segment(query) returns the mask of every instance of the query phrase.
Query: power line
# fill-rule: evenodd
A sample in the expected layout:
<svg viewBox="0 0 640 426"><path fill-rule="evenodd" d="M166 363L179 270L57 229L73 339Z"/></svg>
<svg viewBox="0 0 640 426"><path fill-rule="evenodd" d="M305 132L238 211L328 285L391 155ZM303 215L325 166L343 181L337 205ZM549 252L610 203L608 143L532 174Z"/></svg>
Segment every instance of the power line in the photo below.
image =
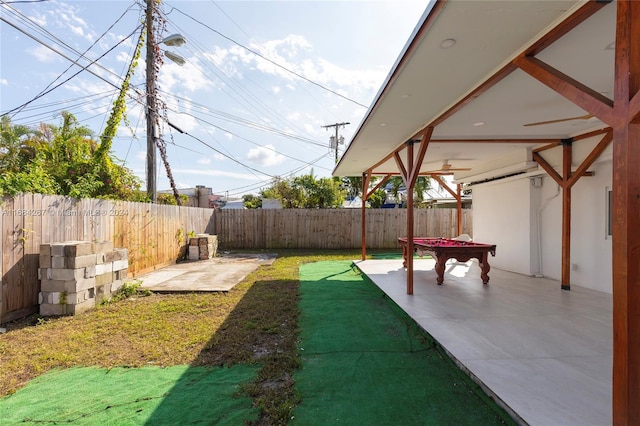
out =
<svg viewBox="0 0 640 426"><path fill-rule="evenodd" d="M74 52L79 53L80 58L84 58L89 60L86 55L116 24L122 20L131 7L124 11L120 17L87 48L84 52L80 53L65 43L50 32L16 9L9 7L9 9L16 15L27 22L29 24L51 36L50 39L54 39L59 43ZM48 89L68 71L72 68L73 64L72 64L59 75L37 95L29 101L14 109L5 114L9 114L14 111L18 113L29 104L59 87L80 73L82 70L79 71L49 90ZM125 40L132 36L133 33L126 38L122 40L95 60L90 60L90 65L103 57L114 49ZM4 5L7 2L1 1Z"/></svg>
<svg viewBox="0 0 640 426"><path fill-rule="evenodd" d="M239 43L227 36L214 29L206 24L187 14L174 6L172 6L172 10L175 10L203 26L213 32L251 53L292 74L310 83L346 100L364 108L368 108L369 107L358 102L320 84L314 81L309 79L298 73L285 67L254 50Z"/></svg>

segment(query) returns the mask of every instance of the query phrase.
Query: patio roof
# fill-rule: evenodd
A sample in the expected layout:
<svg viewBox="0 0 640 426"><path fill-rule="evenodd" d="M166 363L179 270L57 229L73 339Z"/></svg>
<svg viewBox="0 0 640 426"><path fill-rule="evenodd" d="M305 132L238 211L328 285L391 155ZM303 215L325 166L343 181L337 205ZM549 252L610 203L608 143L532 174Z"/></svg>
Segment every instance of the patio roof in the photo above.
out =
<svg viewBox="0 0 640 426"><path fill-rule="evenodd" d="M400 174L409 190L407 221L408 251L413 252L413 188L419 174L453 174L458 184L534 170L544 170L562 189L562 289L570 289L571 188L580 177L589 175L588 168L598 159L611 159L613 171L613 236L612 240L613 300L613 424L640 424L640 340L640 270L637 257L640 252L640 175L640 2L631 0L505 1L442 1L431 2L332 174L336 176L363 176L365 194L372 175ZM413 294L413 259L407 258L407 294ZM580 150L571 147L576 140L580 140Z"/></svg>
<svg viewBox="0 0 640 426"><path fill-rule="evenodd" d="M453 173L457 181L473 181L477 175L505 174L537 167L531 158L531 148L606 127L603 122L594 117L531 126L527 124L551 120L590 116L590 112L578 106L514 65L513 61L525 52L539 51L535 57L592 89L598 98L610 104L613 96L616 13L615 2L611 4L570 0L566 1L462 1L434 2L429 5L334 171L335 176L359 176L370 170L375 174L398 173L397 164L388 156L410 139L420 139L420 132L428 126L436 125L420 171L439 170L446 160L454 168L471 168ZM577 17L584 21L564 34Z"/></svg>

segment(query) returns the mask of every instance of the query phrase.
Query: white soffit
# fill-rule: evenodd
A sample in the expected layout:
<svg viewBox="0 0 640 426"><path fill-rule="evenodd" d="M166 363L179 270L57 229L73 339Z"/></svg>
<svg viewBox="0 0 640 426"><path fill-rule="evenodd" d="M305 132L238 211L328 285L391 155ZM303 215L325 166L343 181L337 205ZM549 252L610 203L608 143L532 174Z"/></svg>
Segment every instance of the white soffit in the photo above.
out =
<svg viewBox="0 0 640 426"><path fill-rule="evenodd" d="M358 176L380 161L489 77L503 65L584 3L573 1L454 1L447 3L394 76L381 93L334 171L335 176ZM496 139L515 138L555 138L566 137L604 126L595 119L540 126L522 126L527 123L584 115L585 112L520 70L516 70L435 128L432 138L452 140L464 138ZM614 51L607 48L615 36L615 4L610 4L538 55L539 58L585 84L607 95L612 90ZM528 148L520 144L439 143L431 142L421 171L432 170L445 160L457 159L453 167L473 167L474 160L484 162L493 155L502 154L509 149L520 150ZM380 173L395 173L399 170L391 160L375 170ZM455 46L443 50L439 44L446 39L456 39Z"/></svg>

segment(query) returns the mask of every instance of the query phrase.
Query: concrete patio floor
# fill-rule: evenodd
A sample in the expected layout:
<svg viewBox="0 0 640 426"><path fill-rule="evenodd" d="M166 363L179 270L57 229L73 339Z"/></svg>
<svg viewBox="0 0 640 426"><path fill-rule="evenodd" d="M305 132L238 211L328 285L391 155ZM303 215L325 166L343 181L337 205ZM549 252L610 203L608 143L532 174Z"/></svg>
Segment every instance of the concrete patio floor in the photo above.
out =
<svg viewBox="0 0 640 426"><path fill-rule="evenodd" d="M141 283L141 287L156 292L228 292L249 274L262 265L271 265L276 258L276 254L240 254L222 254L207 260L187 261L168 266L136 277Z"/></svg>
<svg viewBox="0 0 640 426"><path fill-rule="evenodd" d="M491 268L489 285L482 285L480 271L475 261L464 263L449 262L443 286L437 286L433 259L418 259L414 261L414 296L406 295L406 273L401 260L356 260L355 265L365 274L442 346L459 365L465 370L521 424L549 426L594 425L611 425L612 349L612 296L608 294L572 285L571 291L562 291L558 281L521 275Z"/></svg>

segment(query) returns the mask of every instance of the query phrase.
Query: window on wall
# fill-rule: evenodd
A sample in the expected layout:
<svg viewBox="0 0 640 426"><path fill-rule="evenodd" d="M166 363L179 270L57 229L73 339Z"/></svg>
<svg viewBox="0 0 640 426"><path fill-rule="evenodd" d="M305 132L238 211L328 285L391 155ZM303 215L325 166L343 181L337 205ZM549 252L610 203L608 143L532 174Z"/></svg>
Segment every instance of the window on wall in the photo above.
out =
<svg viewBox="0 0 640 426"><path fill-rule="evenodd" d="M609 186L606 189L606 232L605 237L608 239L612 237L613 221L613 203L612 190Z"/></svg>

